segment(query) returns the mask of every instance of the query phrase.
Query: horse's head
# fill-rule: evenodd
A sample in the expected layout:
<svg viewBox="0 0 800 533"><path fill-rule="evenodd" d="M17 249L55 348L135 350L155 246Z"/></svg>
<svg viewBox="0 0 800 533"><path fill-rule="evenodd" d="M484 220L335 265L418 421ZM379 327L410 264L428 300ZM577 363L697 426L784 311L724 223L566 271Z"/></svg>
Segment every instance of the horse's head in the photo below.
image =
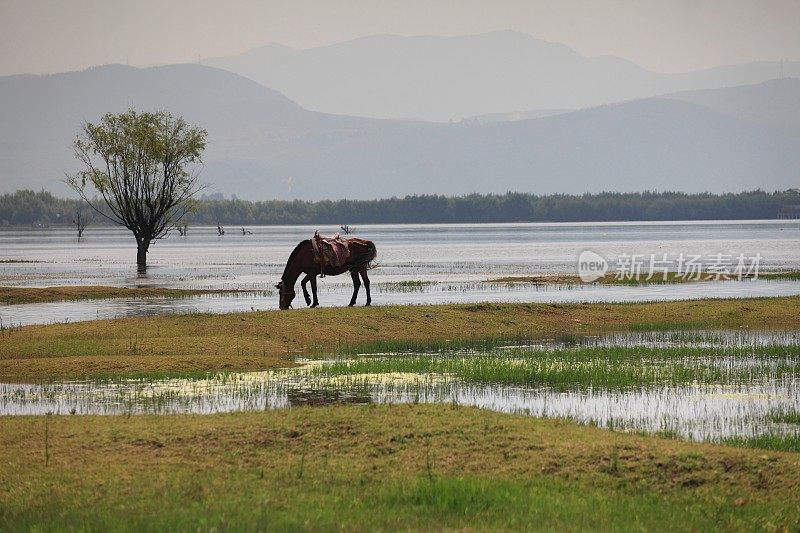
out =
<svg viewBox="0 0 800 533"><path fill-rule="evenodd" d="M284 309L289 309L293 300L295 296L295 292L293 287L287 287L284 283L282 279L278 284L275 285L279 292L279 308L283 310Z"/></svg>

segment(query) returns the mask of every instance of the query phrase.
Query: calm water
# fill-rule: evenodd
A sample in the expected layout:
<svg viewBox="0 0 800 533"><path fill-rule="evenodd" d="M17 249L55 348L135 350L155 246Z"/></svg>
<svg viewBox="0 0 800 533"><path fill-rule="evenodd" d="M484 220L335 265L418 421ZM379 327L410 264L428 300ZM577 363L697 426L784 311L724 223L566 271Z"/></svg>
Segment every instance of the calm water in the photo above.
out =
<svg viewBox="0 0 800 533"><path fill-rule="evenodd" d="M613 267L622 254L677 258L680 254L701 256L705 262L717 254L754 256L761 254L761 270L800 269L800 224L796 221L725 222L426 225L377 225L357 227L354 234L376 242L380 267L371 272L375 304L434 303L477 301L626 301L708 297L766 296L800 294L800 282L771 282L759 281L635 287L612 287L574 286L542 287L484 282L500 276L543 274L575 274L578 254L589 248L607 258ZM136 277L133 240L129 233L119 228L90 227L81 243L70 229L0 229L0 270L0 286L101 285L253 290L250 294L176 299L147 299L57 303L26 306L0 306L0 317L6 323L22 324L71 321L172 312L220 312L277 308L277 298L272 291L294 246L317 230L331 234L339 228L331 227L292 226L286 227L247 227L253 234L242 236L240 228L229 227L221 238L213 227L190 228L188 237L172 235L150 247L148 276ZM346 305L352 290L348 277L326 278L320 282L320 299L323 306Z"/></svg>

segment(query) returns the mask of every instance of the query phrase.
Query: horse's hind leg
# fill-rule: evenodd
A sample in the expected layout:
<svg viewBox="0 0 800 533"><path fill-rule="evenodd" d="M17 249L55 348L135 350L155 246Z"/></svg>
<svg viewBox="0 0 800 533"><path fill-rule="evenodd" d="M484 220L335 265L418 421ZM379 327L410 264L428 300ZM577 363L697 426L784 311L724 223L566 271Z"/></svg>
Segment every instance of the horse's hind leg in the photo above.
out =
<svg viewBox="0 0 800 533"><path fill-rule="evenodd" d="M316 307L319 305L317 293L317 279L316 275L312 275L310 280L313 299L313 303L311 305L312 308Z"/></svg>
<svg viewBox="0 0 800 533"><path fill-rule="evenodd" d="M352 280L353 280L354 290L349 306L353 306L355 305L359 289L361 284L359 279L359 275L358 271L354 270L350 272Z"/></svg>
<svg viewBox="0 0 800 533"><path fill-rule="evenodd" d="M316 298L316 290L314 289L315 281L315 277L313 277L308 273L301 282L301 286L306 304L309 306L312 304L312 301L306 286L309 281L312 281L312 289L315 295L314 301Z"/></svg>
<svg viewBox="0 0 800 533"><path fill-rule="evenodd" d="M367 274L367 270L363 269L360 273L361 277L363 281L366 292L367 299L366 302L366 306L371 306L370 281Z"/></svg>

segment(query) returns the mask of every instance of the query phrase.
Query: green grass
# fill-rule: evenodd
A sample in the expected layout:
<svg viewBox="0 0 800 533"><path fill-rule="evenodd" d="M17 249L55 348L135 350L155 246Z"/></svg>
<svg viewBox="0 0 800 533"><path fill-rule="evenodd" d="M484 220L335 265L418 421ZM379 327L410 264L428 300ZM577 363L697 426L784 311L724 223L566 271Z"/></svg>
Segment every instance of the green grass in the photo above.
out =
<svg viewBox="0 0 800 533"><path fill-rule="evenodd" d="M800 452L800 432L793 434L782 435L774 434L767 434L749 437L730 437L719 442L728 446L769 450L777 451Z"/></svg>
<svg viewBox="0 0 800 533"><path fill-rule="evenodd" d="M313 375L326 376L339 376L388 373L445 374L468 382L513 385L545 386L560 390L587 387L618 389L656 385L665 386L692 383L734 383L750 381L754 375L776 379L783 377L800 375L800 346L718 347L673 347L661 348L635 346L631 347L599 347L534 351L522 349L504 350L498 353L436 356L425 354L410 355L398 354L385 357L364 357L327 362L310 370ZM714 363L729 358L754 359L763 364L759 367L739 366L723 367Z"/></svg>
<svg viewBox="0 0 800 533"><path fill-rule="evenodd" d="M714 530L795 529L800 527L797 455L690 443L605 431L561 421L539 420L464 408L413 406L343 406L209 416L57 417L0 417L0 530L305 530L620 530ZM45 434L48 438L49 464L45 459Z"/></svg>
<svg viewBox="0 0 800 533"><path fill-rule="evenodd" d="M785 410L771 414L770 418L773 422L780 423L800 425L800 411L789 410Z"/></svg>
<svg viewBox="0 0 800 533"><path fill-rule="evenodd" d="M615 530L622 531L661 530L665 524L681 530L716 531L756 528L771 524L793 524L792 510L775 504L759 503L737 508L732 499L676 497L666 498L654 493L639 494L588 487L558 479L508 480L450 476L429 480L425 478L378 480L366 477L358 480L331 474L325 481L269 478L260 480L241 472L217 472L237 480L235 485L212 479L199 481L186 474L164 479L141 476L155 484L152 489L135 492L138 501L128 501L122 495L131 492L125 484L110 480L105 491L120 491L120 496L95 499L92 506L83 506L71 496L57 496L20 511L0 514L0 523L14 530L46 530L83 529L104 531L273 530L324 531L345 530L426 530L459 529L539 531L570 530Z"/></svg>

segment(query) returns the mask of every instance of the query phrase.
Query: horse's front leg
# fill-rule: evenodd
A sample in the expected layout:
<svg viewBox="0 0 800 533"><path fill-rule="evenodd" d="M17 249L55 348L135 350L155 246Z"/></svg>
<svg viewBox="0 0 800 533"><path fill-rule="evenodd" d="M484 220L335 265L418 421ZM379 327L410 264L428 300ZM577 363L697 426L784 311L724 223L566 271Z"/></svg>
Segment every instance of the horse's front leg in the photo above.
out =
<svg viewBox="0 0 800 533"><path fill-rule="evenodd" d="M354 270L350 272L354 287L354 290L349 306L353 306L355 305L358 293L361 283L359 279L359 272Z"/></svg>
<svg viewBox="0 0 800 533"><path fill-rule="evenodd" d="M316 275L311 275L311 279L310 279L313 298L313 302L311 305L312 308L316 307L319 305L317 293L317 279Z"/></svg>
<svg viewBox="0 0 800 533"><path fill-rule="evenodd" d="M314 301L316 301L315 276L313 277L308 273L301 282L301 286L306 304L309 306L312 304L312 301L306 286L309 281L312 281L312 289L314 293Z"/></svg>
<svg viewBox="0 0 800 533"><path fill-rule="evenodd" d="M367 274L367 270L363 269L360 273L363 280L367 298L366 302L366 306L371 306L370 281Z"/></svg>

